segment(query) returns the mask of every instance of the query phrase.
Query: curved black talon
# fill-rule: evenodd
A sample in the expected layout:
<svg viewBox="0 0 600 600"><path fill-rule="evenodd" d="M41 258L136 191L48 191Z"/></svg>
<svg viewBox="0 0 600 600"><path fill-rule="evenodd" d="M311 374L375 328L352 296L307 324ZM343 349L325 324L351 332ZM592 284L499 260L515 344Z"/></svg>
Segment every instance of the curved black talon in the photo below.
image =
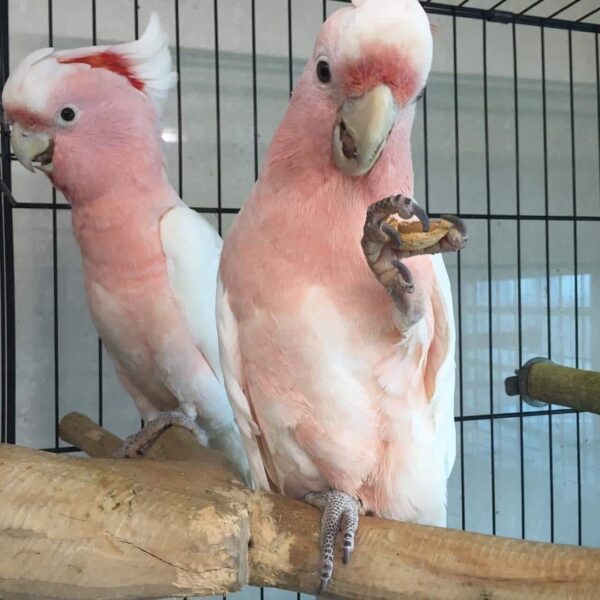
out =
<svg viewBox="0 0 600 600"><path fill-rule="evenodd" d="M381 225L381 229L390 239L398 249L402 247L402 242L401 237L398 231L391 225L384 220Z"/></svg>
<svg viewBox="0 0 600 600"><path fill-rule="evenodd" d="M415 201L411 199L412 205L412 212L418 219L422 224L424 232L428 232L430 226L429 217L424 209Z"/></svg>
<svg viewBox="0 0 600 600"><path fill-rule="evenodd" d="M322 577L319 586L317 594L319 596L323 594L326 589L330 579L326 579Z"/></svg>
<svg viewBox="0 0 600 600"><path fill-rule="evenodd" d="M352 542L349 540L345 539L344 541L343 554L342 562L346 564L348 563L352 554L353 548Z"/></svg>
<svg viewBox="0 0 600 600"><path fill-rule="evenodd" d="M404 263L399 260L392 260L391 263L397 270L402 277L406 285L406 292L411 294L414 290L414 281L410 270Z"/></svg>
<svg viewBox="0 0 600 600"><path fill-rule="evenodd" d="M443 214L445 215L441 215L441 218L453 224L458 231L462 236L466 238L468 234L467 235L467 230L466 225L464 221L458 217L454 215L449 215Z"/></svg>

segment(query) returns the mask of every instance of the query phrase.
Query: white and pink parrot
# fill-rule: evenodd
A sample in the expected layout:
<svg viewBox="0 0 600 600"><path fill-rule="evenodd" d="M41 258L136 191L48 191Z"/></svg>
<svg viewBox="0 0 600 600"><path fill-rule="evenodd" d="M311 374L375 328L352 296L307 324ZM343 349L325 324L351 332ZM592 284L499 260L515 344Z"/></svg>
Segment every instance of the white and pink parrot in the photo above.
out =
<svg viewBox="0 0 600 600"><path fill-rule="evenodd" d="M225 240L219 278L217 321L225 382L248 454L251 471L257 486L304 500L324 509L321 543L321 592L332 575L334 542L340 530L344 537L344 562L349 559L360 512L426 524L445 526L447 480L455 460L454 390L455 368L455 335L450 284L440 252L460 250L467 239L463 222L451 216L448 234L420 255L403 248L400 238L384 219L394 214L403 219L418 218L427 229L428 217L411 198L414 186L409 139L417 101L424 88L432 61L431 26L418 0L353 0L352 5L338 10L322 26L313 53L297 85L288 110L270 145L259 179Z"/></svg>
<svg viewBox="0 0 600 600"><path fill-rule="evenodd" d="M168 182L161 149L159 125L161 107L177 76L172 70L167 37L154 13L143 36L137 41L119 45L60 51L42 49L29 54L10 76L1 95L5 113L12 125L12 144L16 157L27 169L44 171L56 188L62 191L71 205L73 230L81 251L87 297L93 321L113 361L121 383L134 400L147 426L139 434L131 437L118 454L126 457L144 449L160 429L175 423L190 428L202 442L222 451L246 473L247 461L222 380L215 316L217 273L222 245L220 237L207 221L184 204Z"/></svg>

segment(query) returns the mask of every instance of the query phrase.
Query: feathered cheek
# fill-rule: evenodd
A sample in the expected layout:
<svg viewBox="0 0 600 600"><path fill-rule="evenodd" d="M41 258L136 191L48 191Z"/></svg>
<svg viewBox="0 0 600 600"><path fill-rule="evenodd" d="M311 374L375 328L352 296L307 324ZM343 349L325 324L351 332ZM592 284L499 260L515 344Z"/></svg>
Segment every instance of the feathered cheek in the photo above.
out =
<svg viewBox="0 0 600 600"><path fill-rule="evenodd" d="M73 154L68 147L68 141L64 137L59 135L54 137L54 146L52 162L52 173L50 177L52 183L66 195L68 195L66 188L70 179L77 173L78 169L76 165L77 161L73 160Z"/></svg>

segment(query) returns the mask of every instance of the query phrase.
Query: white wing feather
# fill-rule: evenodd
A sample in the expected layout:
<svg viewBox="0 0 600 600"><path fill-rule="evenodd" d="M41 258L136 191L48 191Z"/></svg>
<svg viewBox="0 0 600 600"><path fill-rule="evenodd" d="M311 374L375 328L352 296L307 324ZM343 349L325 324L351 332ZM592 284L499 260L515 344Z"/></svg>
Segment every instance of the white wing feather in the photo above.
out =
<svg viewBox="0 0 600 600"><path fill-rule="evenodd" d="M184 315L194 341L215 374L213 402L213 407L220 415L223 424L214 430L207 424L202 424L208 431L211 448L223 451L228 458L239 467L248 484L250 480L246 455L226 392L220 363L215 310L217 286L217 275L223 241L212 226L201 216L182 203L165 214L160 221L160 233L163 251L165 255L171 288Z"/></svg>
<svg viewBox="0 0 600 600"><path fill-rule="evenodd" d="M229 304L226 292L219 276L217 287L217 326L219 334L220 353L225 385L235 416L248 459L251 473L255 486L261 489L269 491L270 487L260 451L258 439L260 435L260 430L252 415L249 403L243 391L244 379L243 367L238 338L238 324Z"/></svg>
<svg viewBox="0 0 600 600"><path fill-rule="evenodd" d="M454 418L455 359L455 330L452 295L450 283L446 268L441 254L432 256L432 262L436 276L436 280L444 305L448 330L448 352L437 374L435 384L435 391L431 400L431 405L438 435L439 449L443 457L446 470L446 477L450 476L456 455L456 434Z"/></svg>
<svg viewBox="0 0 600 600"><path fill-rule="evenodd" d="M173 292L184 314L196 345L201 351L217 377L222 381L222 374L220 366L217 331L214 325L218 265L220 260L222 241L215 229L200 215L183 204L168 211L162 218L160 224L160 234L163 251L166 257L169 278Z"/></svg>

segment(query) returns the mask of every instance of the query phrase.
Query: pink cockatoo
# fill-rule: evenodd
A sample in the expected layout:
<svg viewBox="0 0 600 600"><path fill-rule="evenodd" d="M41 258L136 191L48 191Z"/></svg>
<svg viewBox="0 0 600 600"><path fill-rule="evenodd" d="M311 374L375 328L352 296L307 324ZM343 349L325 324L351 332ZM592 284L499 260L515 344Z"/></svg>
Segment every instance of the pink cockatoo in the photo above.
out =
<svg viewBox="0 0 600 600"><path fill-rule="evenodd" d="M38 169L46 173L56 188L62 191L71 205L73 230L81 251L86 293L93 321L113 361L121 383L134 400L147 426L124 446L119 455L132 455L147 445L159 430L174 423L190 428L202 442L221 450L246 473L247 461L222 380L215 316L217 273L222 245L220 237L207 221L184 204L168 182L161 149L159 125L161 106L177 76L172 70L167 37L154 13L143 36L137 41L119 45L60 51L42 49L29 54L9 77L2 94L5 113L12 125L12 144L16 157L28 170Z"/></svg>
<svg viewBox="0 0 600 600"><path fill-rule="evenodd" d="M311 503L324 509L321 537L321 591L332 575L334 542L340 530L344 537L344 562L349 559L361 510L386 518L444 526L446 519L446 487L455 456L455 433L453 417L455 336L450 284L440 252L462 249L467 237L463 222L451 216L448 234L419 254L402 247L402 240L385 218L419 219L427 229L428 217L412 199L413 177L410 149L410 136L416 102L424 88L432 60L432 38L429 22L418 0L353 0L353 5L336 11L322 26L313 53L297 85L288 110L270 145L259 179L225 240L219 276L217 322L225 382L248 454L251 471L256 484Z"/></svg>

